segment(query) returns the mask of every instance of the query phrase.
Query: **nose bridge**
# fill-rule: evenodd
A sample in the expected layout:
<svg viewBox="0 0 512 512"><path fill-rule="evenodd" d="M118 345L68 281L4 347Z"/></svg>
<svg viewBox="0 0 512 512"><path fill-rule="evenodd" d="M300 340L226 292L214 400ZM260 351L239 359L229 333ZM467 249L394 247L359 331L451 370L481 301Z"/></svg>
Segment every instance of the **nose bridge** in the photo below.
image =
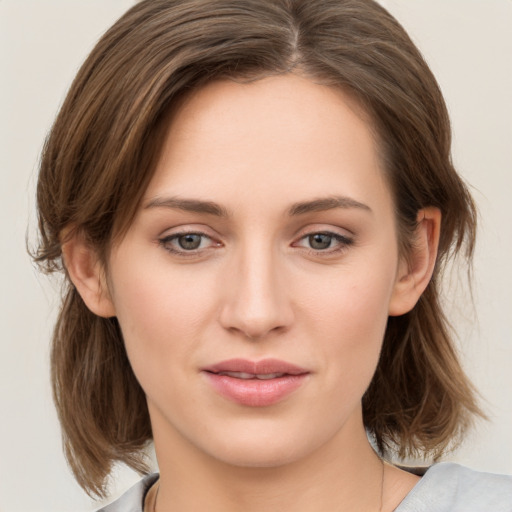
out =
<svg viewBox="0 0 512 512"><path fill-rule="evenodd" d="M242 333L247 337L253 339L261 338L273 331L282 330L290 324L292 317L291 305L288 300L284 283L283 267L280 254L267 239L253 237L240 245L233 255L232 266L229 270L226 298L222 308L221 321L225 328Z"/></svg>

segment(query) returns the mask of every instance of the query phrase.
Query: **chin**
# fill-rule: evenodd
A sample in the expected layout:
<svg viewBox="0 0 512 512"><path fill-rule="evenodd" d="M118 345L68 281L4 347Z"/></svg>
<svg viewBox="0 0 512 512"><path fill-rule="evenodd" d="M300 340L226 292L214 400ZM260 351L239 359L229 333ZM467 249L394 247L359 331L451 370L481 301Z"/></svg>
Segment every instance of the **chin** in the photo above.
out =
<svg viewBox="0 0 512 512"><path fill-rule="evenodd" d="M327 442L330 436L317 431L313 439L302 428L280 427L276 425L272 428L264 428L256 424L242 429L228 428L229 436L222 435L218 437L216 442L211 436L209 446L203 446L203 450L216 459L230 465L241 468L273 468L287 465L306 458Z"/></svg>
<svg viewBox="0 0 512 512"><path fill-rule="evenodd" d="M298 446L269 445L253 444L249 446L246 444L237 444L220 453L217 459L226 464L240 468L274 468L284 466L295 462L307 454L308 450L301 450Z"/></svg>

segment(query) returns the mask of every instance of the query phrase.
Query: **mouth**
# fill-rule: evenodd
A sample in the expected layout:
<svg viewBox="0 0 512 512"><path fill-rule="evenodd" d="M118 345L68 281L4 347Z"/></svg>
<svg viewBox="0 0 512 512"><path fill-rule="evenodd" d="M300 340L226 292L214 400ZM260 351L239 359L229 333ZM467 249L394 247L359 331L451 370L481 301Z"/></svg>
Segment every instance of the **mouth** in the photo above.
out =
<svg viewBox="0 0 512 512"><path fill-rule="evenodd" d="M282 377L288 374L284 373L276 373L260 374L256 374L241 372L232 372L227 371L223 372L220 372L216 375L223 375L234 378L246 380L255 379L264 380L268 380Z"/></svg>
<svg viewBox="0 0 512 512"><path fill-rule="evenodd" d="M308 370L291 363L277 359L268 358L257 361L253 361L242 359L232 359L220 362L204 368L203 370L215 374L225 374L232 377L244 379L257 378L277 378L273 375L281 376L286 375L299 375L309 373Z"/></svg>
<svg viewBox="0 0 512 512"><path fill-rule="evenodd" d="M232 359L215 364L202 370L212 388L224 398L241 405L252 407L263 407L272 405L282 401L300 387L306 380L310 372L305 369L281 360L273 359L267 359L255 362L241 359Z"/></svg>

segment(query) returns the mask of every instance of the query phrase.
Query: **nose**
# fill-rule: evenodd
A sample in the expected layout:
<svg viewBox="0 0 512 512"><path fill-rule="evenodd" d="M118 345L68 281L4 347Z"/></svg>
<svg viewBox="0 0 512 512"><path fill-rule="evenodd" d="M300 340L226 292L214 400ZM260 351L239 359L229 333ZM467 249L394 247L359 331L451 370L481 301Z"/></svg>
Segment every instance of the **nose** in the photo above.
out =
<svg viewBox="0 0 512 512"><path fill-rule="evenodd" d="M287 331L292 324L294 315L292 305L288 295L284 275L278 261L280 257L267 248L263 249L257 250L248 250L238 255L234 264L229 270L229 275L223 284L224 288L224 299L220 315L220 322L225 329L251 340L260 340L270 335Z"/></svg>

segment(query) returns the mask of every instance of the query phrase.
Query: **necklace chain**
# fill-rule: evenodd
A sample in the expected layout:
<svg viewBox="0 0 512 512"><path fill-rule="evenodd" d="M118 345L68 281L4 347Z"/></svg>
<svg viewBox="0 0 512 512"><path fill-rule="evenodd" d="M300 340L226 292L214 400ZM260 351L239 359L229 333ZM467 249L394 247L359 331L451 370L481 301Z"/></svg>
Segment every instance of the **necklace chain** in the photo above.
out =
<svg viewBox="0 0 512 512"><path fill-rule="evenodd" d="M379 512L383 512L384 492L384 487L385 467L385 463L383 459L379 457L379 459L381 463L382 468L381 473L381 480L380 501L380 505Z"/></svg>

